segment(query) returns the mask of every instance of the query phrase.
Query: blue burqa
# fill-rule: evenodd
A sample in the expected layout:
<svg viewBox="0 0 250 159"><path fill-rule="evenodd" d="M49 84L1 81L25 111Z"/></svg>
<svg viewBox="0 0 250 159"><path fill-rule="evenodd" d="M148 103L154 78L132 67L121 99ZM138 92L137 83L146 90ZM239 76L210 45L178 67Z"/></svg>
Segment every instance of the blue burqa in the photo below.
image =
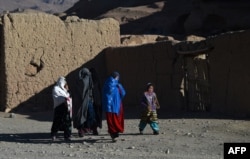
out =
<svg viewBox="0 0 250 159"><path fill-rule="evenodd" d="M117 80L112 77L110 77L105 81L103 89L102 103L103 101L103 109L105 112L109 112L119 114L120 110L121 102L126 93L124 88L123 87Z"/></svg>

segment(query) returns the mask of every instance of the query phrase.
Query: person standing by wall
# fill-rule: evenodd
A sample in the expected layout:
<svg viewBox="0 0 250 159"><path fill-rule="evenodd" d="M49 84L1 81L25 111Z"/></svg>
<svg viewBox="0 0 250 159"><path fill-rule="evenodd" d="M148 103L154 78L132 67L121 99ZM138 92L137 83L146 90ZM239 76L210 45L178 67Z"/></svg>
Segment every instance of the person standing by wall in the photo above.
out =
<svg viewBox="0 0 250 159"><path fill-rule="evenodd" d="M106 118L108 127L108 131L111 137L113 142L115 142L117 137L119 137L119 133L123 133L124 131L124 117L123 106L122 101L126 93L124 88L123 87L119 82L119 80L120 76L118 72L113 72L110 77L108 77L104 84L103 89L102 99L103 105L103 109L106 113Z"/></svg>
<svg viewBox="0 0 250 159"><path fill-rule="evenodd" d="M154 136L159 134L159 128L157 114L157 109L160 109L160 106L155 92L154 91L154 87L152 83L148 83L146 89L146 90L143 94L143 96L141 102L141 117L139 125L139 128L140 134L143 134L143 130L144 130L147 124L149 124L153 131Z"/></svg>
<svg viewBox="0 0 250 159"><path fill-rule="evenodd" d="M71 118L72 116L72 100L68 91L70 91L69 90L65 77L60 77L57 82L53 89L52 94L54 105L54 110L53 123L51 129L51 135L53 142L56 138L56 135L59 130L63 130L64 132L64 139L66 140L70 140L70 138L72 130Z"/></svg>
<svg viewBox="0 0 250 159"><path fill-rule="evenodd" d="M93 82L92 80L91 73L88 68L83 68L79 71L79 75L78 79L75 84L76 84L77 89L74 93L73 100L73 125L78 131L78 133L79 137L83 137L85 133L90 131L90 130L96 122L95 118L95 114L93 106Z"/></svg>

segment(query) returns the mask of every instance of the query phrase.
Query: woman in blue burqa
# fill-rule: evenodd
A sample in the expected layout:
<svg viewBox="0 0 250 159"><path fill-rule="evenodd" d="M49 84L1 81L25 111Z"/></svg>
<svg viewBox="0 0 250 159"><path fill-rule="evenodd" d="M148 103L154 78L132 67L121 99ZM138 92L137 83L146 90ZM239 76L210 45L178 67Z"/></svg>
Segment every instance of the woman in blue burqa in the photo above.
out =
<svg viewBox="0 0 250 159"><path fill-rule="evenodd" d="M108 77L104 84L103 91L102 100L103 104L103 108L106 113L107 124L108 126L108 131L111 137L113 142L115 142L117 137L119 137L119 133L123 133L124 131L124 117L123 106L122 101L126 93L124 88L123 87L119 82L119 80L120 76L118 72L113 72L110 77Z"/></svg>
<svg viewBox="0 0 250 159"><path fill-rule="evenodd" d="M97 115L95 110L94 109L94 104L93 89L94 87L92 78L91 73L88 68L82 68L79 72L79 79L75 82L76 88L73 98L73 113L74 111L73 118L73 124L74 128L77 128L79 137L83 137L85 132L93 131L93 134L98 135L97 127L101 127L100 123L99 118L97 119L98 115Z"/></svg>

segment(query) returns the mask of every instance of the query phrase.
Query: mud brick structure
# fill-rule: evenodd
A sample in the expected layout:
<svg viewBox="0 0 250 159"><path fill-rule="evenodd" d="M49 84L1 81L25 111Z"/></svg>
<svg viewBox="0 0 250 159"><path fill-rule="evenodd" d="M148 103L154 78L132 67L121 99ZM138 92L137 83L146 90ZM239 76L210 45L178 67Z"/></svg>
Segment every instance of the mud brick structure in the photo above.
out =
<svg viewBox="0 0 250 159"><path fill-rule="evenodd" d="M69 17L63 22L59 17L43 13L12 13L1 16L0 35L0 46L1 50L0 55L0 107L7 112L24 108L28 108L32 111L38 111L51 109L52 105L51 90L53 85L59 76L66 76L69 82L70 87L73 91L76 86L74 81L77 80L79 69L83 67L95 67L99 75L102 85L108 74L114 71L119 71L121 75L121 80L127 92L124 103L126 108L134 108L138 107L141 95L144 90L147 83L151 82L155 84L155 90L158 96L161 106L161 113L168 112L180 112L184 111L201 112L208 112L235 115L243 117L250 115L250 102L249 98L250 88L250 65L249 61L250 57L250 30L243 31L231 32L206 38L197 38L191 36L185 41L177 41L167 38L162 41L146 43L139 45L122 45L121 43L119 23L113 19L92 20L80 19L77 17ZM136 35L132 40L139 41L136 39Z"/></svg>
<svg viewBox="0 0 250 159"><path fill-rule="evenodd" d="M162 106L162 111L173 112L189 111L194 112L211 112L239 116L250 116L250 102L249 98L250 86L250 65L249 61L250 57L250 31L240 31L238 32L230 32L202 40L194 41L186 41L174 43L169 41L126 47L114 47L106 50L106 54L107 72L111 72L115 69L121 73L121 80L127 89L128 93L125 99L129 107L138 107L141 94L144 90L147 82L151 82L155 84L156 91L160 102Z"/></svg>
<svg viewBox="0 0 250 159"><path fill-rule="evenodd" d="M113 19L104 19L96 21L92 20L79 19L78 17L69 17L64 22L58 17L53 15L42 13L13 13L11 14L6 14L1 18L2 22L1 27L1 52L0 61L1 93L0 107L8 111L21 105L28 105L34 109L43 107L44 108L51 107L51 89L47 89L45 88L52 86L59 76L65 76L96 56L105 48L119 44L120 37L119 26L118 22Z"/></svg>

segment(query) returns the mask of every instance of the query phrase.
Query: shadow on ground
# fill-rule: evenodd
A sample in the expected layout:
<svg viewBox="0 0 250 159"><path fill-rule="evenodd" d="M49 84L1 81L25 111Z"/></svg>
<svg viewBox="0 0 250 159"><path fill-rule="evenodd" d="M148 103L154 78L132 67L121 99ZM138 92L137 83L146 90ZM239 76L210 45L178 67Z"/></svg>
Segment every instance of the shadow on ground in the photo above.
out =
<svg viewBox="0 0 250 159"><path fill-rule="evenodd" d="M52 141L50 137L50 133L24 133L6 134L0 134L0 141L5 142L25 143L37 144L41 144L60 143L80 143L84 142L89 143L110 143L112 142L108 135L105 135L109 138L105 138L104 135L103 135L99 135L98 138L91 138L87 136L87 135L82 138L79 138L77 134L73 133L72 136L72 140L68 141L65 141L62 132L60 132L57 137L55 141Z"/></svg>

